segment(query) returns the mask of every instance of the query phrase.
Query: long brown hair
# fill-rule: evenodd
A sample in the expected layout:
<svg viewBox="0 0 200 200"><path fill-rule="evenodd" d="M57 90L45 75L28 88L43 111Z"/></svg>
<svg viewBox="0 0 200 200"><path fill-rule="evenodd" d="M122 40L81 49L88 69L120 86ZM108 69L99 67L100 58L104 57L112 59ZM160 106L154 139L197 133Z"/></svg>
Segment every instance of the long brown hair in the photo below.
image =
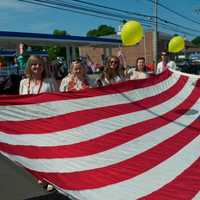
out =
<svg viewBox="0 0 200 200"><path fill-rule="evenodd" d="M112 56L108 57L106 64L104 68L104 70L101 78L106 78L110 81L112 79L116 76L122 77L123 75L123 70L120 65L120 59L116 56ZM115 71L115 73L112 72L114 71L110 68L111 64L111 61L114 60L118 62L118 65Z"/></svg>

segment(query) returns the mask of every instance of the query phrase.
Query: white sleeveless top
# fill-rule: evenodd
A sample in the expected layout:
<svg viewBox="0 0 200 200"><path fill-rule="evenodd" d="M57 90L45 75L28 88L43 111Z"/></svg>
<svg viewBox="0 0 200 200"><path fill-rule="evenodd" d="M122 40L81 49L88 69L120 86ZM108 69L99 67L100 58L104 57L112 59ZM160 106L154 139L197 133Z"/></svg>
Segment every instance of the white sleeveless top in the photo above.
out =
<svg viewBox="0 0 200 200"><path fill-rule="evenodd" d="M31 82L31 84L29 78L25 78L27 79L22 79L20 83L19 93L20 95L31 94L36 94L46 92L53 92L58 90L58 88L55 81L53 79L47 78L43 80L41 84L43 85L38 84L36 85Z"/></svg>
<svg viewBox="0 0 200 200"><path fill-rule="evenodd" d="M132 68L133 69L129 69L128 73L130 81L131 80L144 79L149 77L149 74L145 72L136 71L136 70Z"/></svg>

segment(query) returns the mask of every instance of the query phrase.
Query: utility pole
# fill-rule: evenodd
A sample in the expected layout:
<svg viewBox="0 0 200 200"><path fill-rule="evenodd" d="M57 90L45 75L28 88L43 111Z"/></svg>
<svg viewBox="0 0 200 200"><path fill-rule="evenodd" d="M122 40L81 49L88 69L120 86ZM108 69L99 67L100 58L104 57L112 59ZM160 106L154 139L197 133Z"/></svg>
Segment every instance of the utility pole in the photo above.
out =
<svg viewBox="0 0 200 200"><path fill-rule="evenodd" d="M157 10L158 0L154 0L153 9L153 14L154 12L153 17L154 15L153 20L153 24L154 26L153 31L154 29L153 36L153 58L155 66L154 72L155 71L156 73L157 68L157 64L158 52L157 54L158 48L158 25L157 18L158 20L157 14Z"/></svg>

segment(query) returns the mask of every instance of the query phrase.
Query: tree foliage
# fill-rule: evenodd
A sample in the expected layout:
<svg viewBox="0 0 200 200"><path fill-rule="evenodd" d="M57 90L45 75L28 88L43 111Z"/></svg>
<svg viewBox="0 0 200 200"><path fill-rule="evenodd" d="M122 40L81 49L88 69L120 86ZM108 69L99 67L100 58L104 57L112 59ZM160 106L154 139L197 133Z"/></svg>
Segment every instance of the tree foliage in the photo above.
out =
<svg viewBox="0 0 200 200"><path fill-rule="evenodd" d="M66 49L65 47L61 47L56 45L52 45L47 48L49 59L49 60L53 60L57 58L58 57L64 57L66 60ZM56 29L53 31L53 35L61 36L70 35L64 30L62 30Z"/></svg>
<svg viewBox="0 0 200 200"><path fill-rule="evenodd" d="M63 30L55 29L53 32L53 34L58 36L69 35L65 30Z"/></svg>
<svg viewBox="0 0 200 200"><path fill-rule="evenodd" d="M110 26L104 25L100 25L100 27L99 25L97 29L95 29L89 30L86 35L89 37L98 37L103 36L116 34L115 28Z"/></svg>
<svg viewBox="0 0 200 200"><path fill-rule="evenodd" d="M194 38L191 42L196 45L200 47L200 36L198 36Z"/></svg>

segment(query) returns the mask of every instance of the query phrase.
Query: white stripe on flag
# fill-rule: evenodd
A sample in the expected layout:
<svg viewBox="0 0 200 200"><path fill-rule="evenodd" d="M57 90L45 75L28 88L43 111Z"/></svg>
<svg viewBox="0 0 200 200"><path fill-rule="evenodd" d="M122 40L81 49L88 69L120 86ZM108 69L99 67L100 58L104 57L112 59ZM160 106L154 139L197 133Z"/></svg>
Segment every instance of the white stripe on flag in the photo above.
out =
<svg viewBox="0 0 200 200"><path fill-rule="evenodd" d="M154 85L144 88L137 89L126 92L120 94L116 94L106 95L94 97L90 97L78 99L59 101L48 102L35 104L23 105L1 106L1 110L0 121L7 121L11 120L12 121L31 120L41 118L45 118L65 114L72 112L79 111L87 109L92 109L112 105L127 103L131 101L137 101L149 97L156 95L163 92L173 86L178 80L179 76L173 74L166 80Z"/></svg>
<svg viewBox="0 0 200 200"><path fill-rule="evenodd" d="M12 156L15 160L23 164L27 168L37 171L42 172L60 172L58 173L67 172L71 172L89 170L104 167L121 162L137 155L153 147L176 134L188 126L198 117L199 113L197 112L192 115L192 117L187 115L183 115L179 118L177 120L173 121L165 126L159 128L152 131L147 134L129 142L116 147L109 150L88 156L75 158L66 158L44 159L32 159L26 158L22 156ZM200 99L191 109L197 110L199 107ZM167 130L167 134L165 134Z"/></svg>
<svg viewBox="0 0 200 200"><path fill-rule="evenodd" d="M199 191L192 200L200 200L200 191Z"/></svg>
<svg viewBox="0 0 200 200"><path fill-rule="evenodd" d="M149 109L118 116L109 118L108 119L104 119L74 128L67 130L52 133L48 134L24 134L20 135L10 134L6 134L0 131L0 140L8 144L19 145L23 145L30 146L28 145L39 146L51 146L68 145L85 141L90 140L121 128L134 124L147 120L152 119L156 117L164 114L175 108L182 102L191 94L192 90L191 85L187 82L180 92L175 96L167 101L160 104Z"/></svg>
<svg viewBox="0 0 200 200"><path fill-rule="evenodd" d="M174 155L150 170L146 171L146 172L128 180L108 186L97 189L84 190L80 191L61 190L79 199L92 200L102 200L102 197L106 197L106 199L122 200L126 199L127 200L131 200L140 198L146 196L164 186L173 180L185 170L193 164L199 157L200 135L190 143Z"/></svg>

